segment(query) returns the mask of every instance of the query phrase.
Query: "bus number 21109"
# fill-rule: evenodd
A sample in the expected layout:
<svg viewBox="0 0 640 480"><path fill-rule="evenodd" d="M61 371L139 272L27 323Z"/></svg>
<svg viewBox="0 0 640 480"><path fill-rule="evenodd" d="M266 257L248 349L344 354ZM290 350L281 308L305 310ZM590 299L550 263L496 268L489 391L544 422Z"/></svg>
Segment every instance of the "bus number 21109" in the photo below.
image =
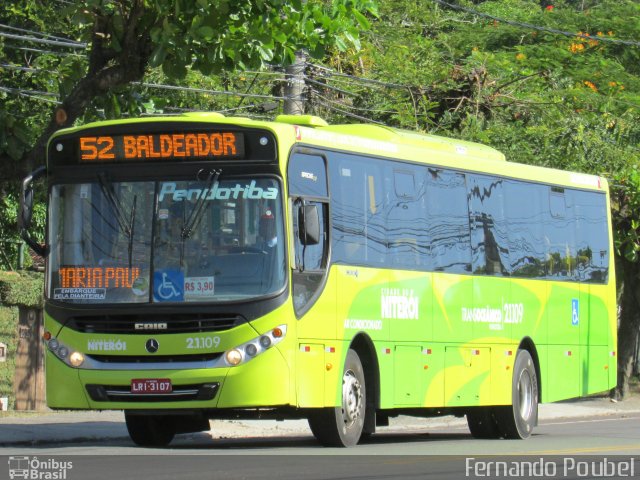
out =
<svg viewBox="0 0 640 480"><path fill-rule="evenodd" d="M215 336L213 337L188 337L186 340L186 349L206 349L217 348L220 344L220 337Z"/></svg>

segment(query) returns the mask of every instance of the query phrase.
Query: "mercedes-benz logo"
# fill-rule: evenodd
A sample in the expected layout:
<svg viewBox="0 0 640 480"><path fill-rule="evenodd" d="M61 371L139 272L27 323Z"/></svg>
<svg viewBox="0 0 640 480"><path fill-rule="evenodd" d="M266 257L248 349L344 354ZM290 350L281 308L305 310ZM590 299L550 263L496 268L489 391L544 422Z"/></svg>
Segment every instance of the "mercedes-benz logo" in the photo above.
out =
<svg viewBox="0 0 640 480"><path fill-rule="evenodd" d="M158 351L159 347L159 345L158 341L152 338L148 340L147 339L145 346L146 350L150 353L154 353Z"/></svg>

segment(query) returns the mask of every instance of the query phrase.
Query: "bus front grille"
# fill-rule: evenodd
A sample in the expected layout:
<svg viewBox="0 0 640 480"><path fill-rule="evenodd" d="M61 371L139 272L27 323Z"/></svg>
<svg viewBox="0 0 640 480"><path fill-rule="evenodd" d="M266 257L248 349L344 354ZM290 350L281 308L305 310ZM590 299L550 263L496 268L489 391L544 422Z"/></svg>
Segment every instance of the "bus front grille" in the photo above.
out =
<svg viewBox="0 0 640 480"><path fill-rule="evenodd" d="M170 364L173 363L196 362L212 362L217 360L222 356L222 352L210 353L183 355L106 355L86 354L87 357L98 362L110 364L128 363L132 364L145 363L153 364L162 363Z"/></svg>
<svg viewBox="0 0 640 480"><path fill-rule="evenodd" d="M205 401L212 400L216 396L219 386L218 382L212 383L174 386L170 393L156 394L144 394L132 393L129 385L124 386L102 385L90 384L86 385L87 392L93 401L102 402L165 402L188 401Z"/></svg>
<svg viewBox="0 0 640 480"><path fill-rule="evenodd" d="M132 315L116 315L82 316L71 317L64 325L73 330L85 333L108 334L142 334L147 335L152 333L156 334L169 333L194 333L217 332L228 330L246 321L241 315L191 314L152 315Z"/></svg>

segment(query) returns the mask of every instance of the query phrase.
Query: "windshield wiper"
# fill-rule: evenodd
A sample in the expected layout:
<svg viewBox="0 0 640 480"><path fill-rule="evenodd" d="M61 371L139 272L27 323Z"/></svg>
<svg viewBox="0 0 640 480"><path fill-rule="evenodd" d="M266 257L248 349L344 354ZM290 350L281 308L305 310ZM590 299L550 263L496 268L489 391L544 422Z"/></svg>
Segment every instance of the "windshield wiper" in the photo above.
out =
<svg viewBox="0 0 640 480"><path fill-rule="evenodd" d="M137 200L137 194L135 194L133 200L132 208L128 226L129 228L128 257L129 255L129 267L131 270L132 264L133 243L134 235L134 230L136 210Z"/></svg>
<svg viewBox="0 0 640 480"><path fill-rule="evenodd" d="M105 173L100 173L97 177L103 194L114 211L116 220L121 231L128 239L128 246L129 266L131 269L132 263L133 240L133 236L137 199L137 195L134 195L133 203L129 219L127 220L125 213L124 213L120 204L116 198L111 182L107 178Z"/></svg>
<svg viewBox="0 0 640 480"><path fill-rule="evenodd" d="M180 263L182 266L184 255L185 240L190 237L193 231L201 219L205 201L211 190L218 180L221 174L222 170L212 170L208 172L208 175L205 181L206 183L189 216L184 222L180 233L181 239L181 244ZM204 170L200 170L196 176L199 181Z"/></svg>

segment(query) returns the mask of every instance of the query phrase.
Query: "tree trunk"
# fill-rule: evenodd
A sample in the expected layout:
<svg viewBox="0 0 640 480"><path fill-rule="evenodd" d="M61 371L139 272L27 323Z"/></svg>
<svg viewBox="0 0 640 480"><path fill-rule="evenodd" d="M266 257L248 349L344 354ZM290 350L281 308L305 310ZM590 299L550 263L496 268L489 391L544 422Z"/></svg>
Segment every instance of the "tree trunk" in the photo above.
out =
<svg viewBox="0 0 640 480"><path fill-rule="evenodd" d="M618 347L617 351L618 359L618 376L617 386L613 392L615 400L623 400L629 395L629 381L632 374L638 339L640 335L640 263L629 261L625 259L618 259L618 274L621 279L621 294L619 298L619 306Z"/></svg>

